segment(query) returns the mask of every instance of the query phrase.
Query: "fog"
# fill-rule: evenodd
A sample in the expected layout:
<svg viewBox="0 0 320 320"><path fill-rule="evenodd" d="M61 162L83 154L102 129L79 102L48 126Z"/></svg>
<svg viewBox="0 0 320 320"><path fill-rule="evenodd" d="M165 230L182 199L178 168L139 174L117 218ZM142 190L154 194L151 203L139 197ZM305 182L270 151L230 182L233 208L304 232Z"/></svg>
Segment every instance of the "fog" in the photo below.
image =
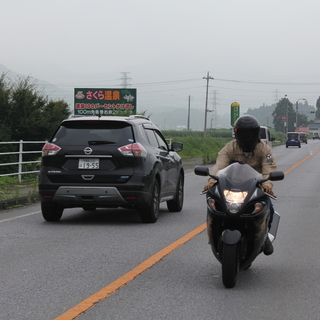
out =
<svg viewBox="0 0 320 320"><path fill-rule="evenodd" d="M43 80L67 92L63 97L72 105L74 88L115 88L123 86L124 80L131 88L137 88L138 110L153 114L163 111L177 109L187 110L190 95L191 110L205 113L206 77L210 72L208 109L215 111L209 117L215 117L214 125L218 127L220 120L230 112L230 104L235 101L240 103L242 113L248 109L273 104L286 95L293 104L300 98L306 98L308 103L315 106L320 93L318 26L320 2L316 0L297 1L251 0L235 1L200 0L196 1L168 0L156 1L148 0L89 0L55 0L1 0L1 39L0 64L11 71ZM48 86L49 92L53 99L61 98L59 91Z"/></svg>

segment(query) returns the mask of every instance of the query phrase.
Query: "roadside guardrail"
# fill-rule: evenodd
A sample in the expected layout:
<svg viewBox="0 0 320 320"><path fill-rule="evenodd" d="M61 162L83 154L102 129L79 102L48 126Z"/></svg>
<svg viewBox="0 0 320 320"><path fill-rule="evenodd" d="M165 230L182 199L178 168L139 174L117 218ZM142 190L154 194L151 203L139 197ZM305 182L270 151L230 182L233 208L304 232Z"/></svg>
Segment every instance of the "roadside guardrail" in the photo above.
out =
<svg viewBox="0 0 320 320"><path fill-rule="evenodd" d="M0 177L7 176L14 176L14 175L18 176L19 184L21 181L23 173L24 174L36 173L40 171L38 170L23 171L23 165L28 164L34 163L38 163L42 162L40 160L36 160L28 161L24 160L24 155L31 154L37 154L37 153L41 154L41 150L28 151L23 147L27 144L45 144L45 141L27 141L19 140L21 141L4 142L0 142L0 146L3 145L18 145L18 151L10 152L0 152L0 164L0 168L6 166L12 166L16 165L17 171L10 173L8 173L0 174ZM3 158L1 156L5 156L6 155L16 155L17 161L8 163L3 163L1 158Z"/></svg>

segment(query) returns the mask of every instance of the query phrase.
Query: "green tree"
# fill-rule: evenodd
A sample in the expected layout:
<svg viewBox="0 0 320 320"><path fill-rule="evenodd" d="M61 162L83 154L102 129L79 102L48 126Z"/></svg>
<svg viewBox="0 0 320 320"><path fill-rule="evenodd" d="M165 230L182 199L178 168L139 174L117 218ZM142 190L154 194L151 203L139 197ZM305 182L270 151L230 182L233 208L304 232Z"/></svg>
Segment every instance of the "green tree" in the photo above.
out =
<svg viewBox="0 0 320 320"><path fill-rule="evenodd" d="M316 112L315 117L316 119L320 119L320 96L317 100L316 105Z"/></svg>
<svg viewBox="0 0 320 320"><path fill-rule="evenodd" d="M56 101L50 100L49 102L47 97L38 87L37 82L28 77L26 78L19 78L17 82L11 85L10 92L9 106L7 108L6 125L10 128L11 134L10 141L17 141L21 139L26 140L44 140L50 136L61 121L69 116L70 112L67 103L62 100Z"/></svg>
<svg viewBox="0 0 320 320"><path fill-rule="evenodd" d="M309 106L307 101L306 100L304 104L298 103L298 109L296 109L297 113L297 127L307 127L309 122L308 116L305 111L311 108L313 109L313 107Z"/></svg>
<svg viewBox="0 0 320 320"><path fill-rule="evenodd" d="M8 124L11 129L11 139L15 141L22 139L25 140L39 140L39 125L41 110L46 103L46 97L38 90L36 82L32 81L30 77L26 78L19 78L17 82L12 85L11 90L11 98L7 121Z"/></svg>
<svg viewBox="0 0 320 320"><path fill-rule="evenodd" d="M44 93L40 91L36 82L29 77L25 78L20 78L15 82L11 82L7 77L5 73L0 76L0 141L16 141L23 140L28 141L37 140L42 141L50 137L54 130L63 119L67 118L70 113L67 103L62 100L56 101L48 100ZM10 152L17 151L18 145L0 145L0 152ZM3 162L16 162L16 155L10 155L6 156L2 156L0 160ZM33 160L39 156L32 153L23 156L25 161ZM34 145L28 144L23 146L25 151L33 151ZM13 172L10 167L0 168L0 173ZM42 143L37 148L38 151Z"/></svg>
<svg viewBox="0 0 320 320"><path fill-rule="evenodd" d="M307 115L306 115L299 113L298 114L298 126L301 127L307 127L309 122L308 119Z"/></svg>
<svg viewBox="0 0 320 320"><path fill-rule="evenodd" d="M11 137L11 129L7 123L8 112L10 105L10 89L6 78L6 74L3 73L0 77L0 141L10 141ZM17 151L15 145L9 144L0 144L0 153L4 153ZM1 163L11 163L16 161L16 156L12 155L1 155L0 160ZM13 171L12 167L4 166L0 166L0 174L8 173Z"/></svg>
<svg viewBox="0 0 320 320"><path fill-rule="evenodd" d="M296 113L293 108L293 104L290 102L288 98L282 98L277 104L276 108L272 114L273 118L273 123L276 131L285 132L285 125L287 124L288 126L287 131L294 131L295 129L294 125L296 117ZM287 117L289 118L285 121L282 120L283 117Z"/></svg>
<svg viewBox="0 0 320 320"><path fill-rule="evenodd" d="M10 89L6 79L6 74L3 73L0 77L0 141L9 141L11 136L11 130L9 126L7 124L8 111L10 107Z"/></svg>
<svg viewBox="0 0 320 320"><path fill-rule="evenodd" d="M49 139L62 120L66 119L70 115L70 111L68 105L65 101L61 100L55 101L51 100L44 105L41 111L39 127L39 131L41 132L41 140Z"/></svg>

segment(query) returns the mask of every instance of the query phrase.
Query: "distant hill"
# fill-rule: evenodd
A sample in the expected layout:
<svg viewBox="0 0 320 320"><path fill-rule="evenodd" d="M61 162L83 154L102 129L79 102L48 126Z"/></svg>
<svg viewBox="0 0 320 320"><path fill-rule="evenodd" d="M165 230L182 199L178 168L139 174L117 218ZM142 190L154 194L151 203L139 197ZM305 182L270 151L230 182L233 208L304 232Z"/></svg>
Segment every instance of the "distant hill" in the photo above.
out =
<svg viewBox="0 0 320 320"><path fill-rule="evenodd" d="M246 114L249 114L253 116L258 120L260 125L267 126L272 126L273 128L273 118L272 114L276 107L276 104L271 105L273 106L266 106L264 105L258 108L252 109L250 108L248 109Z"/></svg>
<svg viewBox="0 0 320 320"><path fill-rule="evenodd" d="M37 79L31 76L30 78L34 79L38 85L38 89L41 90L43 89L44 93L49 97L47 98L54 100L58 100L62 99L69 104L69 105L72 111L73 107L73 93L70 89L70 91L62 89L48 82L41 79ZM14 82L16 79L21 78L25 78L29 76L27 75L21 74L11 70L0 64L0 75L2 74L6 74L6 76Z"/></svg>

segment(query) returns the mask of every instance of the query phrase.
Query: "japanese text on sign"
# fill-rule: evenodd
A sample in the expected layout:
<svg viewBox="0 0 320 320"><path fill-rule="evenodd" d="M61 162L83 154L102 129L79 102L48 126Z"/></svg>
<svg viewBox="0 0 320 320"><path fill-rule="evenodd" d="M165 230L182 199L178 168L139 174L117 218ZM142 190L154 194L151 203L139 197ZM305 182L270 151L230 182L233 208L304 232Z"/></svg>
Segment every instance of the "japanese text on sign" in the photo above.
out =
<svg viewBox="0 0 320 320"><path fill-rule="evenodd" d="M99 114L110 115L113 111L118 110L129 110L133 112L131 113L136 113L136 89L103 89L75 88L75 94L74 113L78 115L90 115Z"/></svg>
<svg viewBox="0 0 320 320"><path fill-rule="evenodd" d="M235 121L236 121L240 114L240 104L236 102L233 102L231 105L231 126L234 126Z"/></svg>

